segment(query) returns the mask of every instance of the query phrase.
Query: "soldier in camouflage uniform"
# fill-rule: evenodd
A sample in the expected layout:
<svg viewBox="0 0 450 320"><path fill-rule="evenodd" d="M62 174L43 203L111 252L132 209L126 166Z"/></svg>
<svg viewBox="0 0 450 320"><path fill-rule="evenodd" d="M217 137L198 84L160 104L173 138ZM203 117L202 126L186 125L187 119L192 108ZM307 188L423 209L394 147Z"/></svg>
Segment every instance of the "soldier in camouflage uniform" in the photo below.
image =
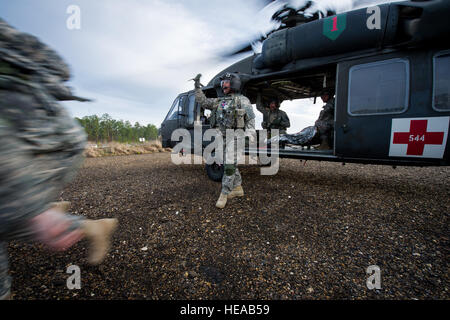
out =
<svg viewBox="0 0 450 320"><path fill-rule="evenodd" d="M219 130L221 134L226 137L226 129L239 129L246 130L255 128L255 117L252 106L248 98L240 93L241 83L238 75L228 73L222 76L221 86L224 96L219 98L206 98L199 84L199 76L197 76L195 88L196 100L203 108L212 110L211 121L211 127ZM216 204L217 208L224 208L228 199L235 197L240 197L244 195L242 187L242 178L237 167L237 155L234 151L234 158L230 162L226 154L233 151L227 151L226 140L224 137L224 174L222 180L222 187L220 196Z"/></svg>
<svg viewBox="0 0 450 320"><path fill-rule="evenodd" d="M268 107L265 107L262 102L261 96L262 95L258 94L258 98L256 104L257 110L261 112L263 115L262 129L266 129L270 132L271 129L278 129L280 134L286 134L286 130L290 127L290 123L289 119L287 115L284 111L280 110L280 104L278 98L273 98L270 102Z"/></svg>
<svg viewBox="0 0 450 320"><path fill-rule="evenodd" d="M71 204L67 202L55 202L66 183L71 180L82 163L83 158L82 153L86 143L86 136L83 130L56 100L87 100L73 96L70 89L62 83L70 78L69 68L58 55L35 37L18 31L0 19L0 300L9 298L11 281L8 271L7 243L12 240L38 240L54 250L65 250L85 236L91 243L89 262L93 264L99 263L104 259L109 247L110 238L117 225L117 219L105 219L94 221L65 213Z"/></svg>
<svg viewBox="0 0 450 320"><path fill-rule="evenodd" d="M330 90L324 90L321 95L321 99L325 104L322 111L321 110L318 120L314 123L319 133L320 140L321 144L318 149L321 150L326 150L331 149L333 145L334 135L334 122L335 104L334 93Z"/></svg>
<svg viewBox="0 0 450 320"><path fill-rule="evenodd" d="M330 90L323 90L321 94L321 98L325 104L319 116L318 120L316 120L315 125L307 127L298 133L292 134L284 134L279 137L274 137L269 141L273 142L276 140L283 144L290 144L304 146L309 146L320 143L319 150L328 150L332 148L334 140L334 109L335 101L333 97L333 92Z"/></svg>

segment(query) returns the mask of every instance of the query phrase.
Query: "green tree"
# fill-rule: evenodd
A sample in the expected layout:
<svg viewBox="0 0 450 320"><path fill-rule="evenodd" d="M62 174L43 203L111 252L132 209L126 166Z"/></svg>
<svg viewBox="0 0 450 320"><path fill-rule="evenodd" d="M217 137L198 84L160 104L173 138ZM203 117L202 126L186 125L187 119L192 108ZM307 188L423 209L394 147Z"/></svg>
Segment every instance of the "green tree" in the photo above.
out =
<svg viewBox="0 0 450 320"><path fill-rule="evenodd" d="M115 141L123 143L138 142L140 138L144 137L147 141L157 139L157 133L158 131L156 126L152 124L148 124L147 126L142 126L138 121L133 126L129 121L117 120L113 119L109 114L105 113L100 118L96 115L86 116L82 118L75 118L85 130L88 136L88 140L96 143L103 142L108 142Z"/></svg>

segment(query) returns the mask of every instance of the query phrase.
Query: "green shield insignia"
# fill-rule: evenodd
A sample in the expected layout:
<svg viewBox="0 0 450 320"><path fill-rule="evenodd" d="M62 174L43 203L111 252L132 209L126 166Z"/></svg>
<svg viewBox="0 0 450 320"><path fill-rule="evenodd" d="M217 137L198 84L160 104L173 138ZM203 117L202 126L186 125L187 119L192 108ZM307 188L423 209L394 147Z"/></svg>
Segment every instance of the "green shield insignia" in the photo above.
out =
<svg viewBox="0 0 450 320"><path fill-rule="evenodd" d="M323 19L324 20L323 25L323 34L331 40L336 40L346 28L346 13L334 16Z"/></svg>

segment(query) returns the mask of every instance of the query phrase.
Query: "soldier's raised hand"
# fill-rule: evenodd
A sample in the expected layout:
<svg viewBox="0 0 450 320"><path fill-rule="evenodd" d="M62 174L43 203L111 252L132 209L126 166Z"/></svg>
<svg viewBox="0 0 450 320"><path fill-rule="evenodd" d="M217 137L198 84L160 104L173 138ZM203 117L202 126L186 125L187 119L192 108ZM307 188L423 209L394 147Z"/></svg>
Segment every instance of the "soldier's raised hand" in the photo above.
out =
<svg viewBox="0 0 450 320"><path fill-rule="evenodd" d="M196 89L201 88L202 84L201 86L200 79L202 75L200 74L196 74L198 75L194 78L190 80L194 81L194 85Z"/></svg>

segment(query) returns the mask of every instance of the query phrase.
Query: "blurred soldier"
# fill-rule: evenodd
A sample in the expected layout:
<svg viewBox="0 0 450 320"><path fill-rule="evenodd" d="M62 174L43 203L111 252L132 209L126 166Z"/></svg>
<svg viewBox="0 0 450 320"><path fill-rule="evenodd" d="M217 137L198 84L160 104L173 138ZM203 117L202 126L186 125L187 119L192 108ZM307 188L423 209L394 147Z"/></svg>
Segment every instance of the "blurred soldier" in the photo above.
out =
<svg viewBox="0 0 450 320"><path fill-rule="evenodd" d="M263 129L267 129L270 134L270 129L278 129L280 134L285 134L288 127L290 127L290 123L289 119L287 115L284 111L280 110L280 103L277 97L271 99L268 107L265 107L262 102L261 96L258 92L258 96L256 104L257 109L263 114L263 118L262 127Z"/></svg>
<svg viewBox="0 0 450 320"><path fill-rule="evenodd" d="M255 117L252 106L248 98L240 93L241 83L239 76L233 73L227 73L221 77L221 86L224 96L217 98L206 98L203 92L200 88L200 74L195 79L195 86L196 100L203 108L213 110L210 119L212 128L217 128L222 134L226 138L226 129L241 129L246 130L255 128ZM228 163L227 156L226 139L224 139L224 174L222 180L222 188L220 196L216 204L217 208L224 208L228 199L235 197L240 197L244 195L242 187L242 179L239 171L237 167L237 154L235 153L232 163Z"/></svg>
<svg viewBox="0 0 450 320"><path fill-rule="evenodd" d="M320 141L321 143L318 149L321 150L327 150L332 148L334 140L334 123L335 103L334 94L331 90L327 89L322 91L321 98L324 103L323 109L320 113L319 117L315 124L319 133Z"/></svg>
<svg viewBox="0 0 450 320"><path fill-rule="evenodd" d="M71 89L62 84L70 78L69 68L58 55L35 37L18 31L0 19L0 300L10 298L11 279L8 274L7 242L14 240L37 240L54 250L65 250L85 236L91 244L88 260L92 264L98 264L104 259L108 250L111 236L117 225L117 219L105 219L94 221L65 213L71 204L67 202L55 202L66 183L70 181L82 163L86 137L82 129L56 100L87 100L73 96Z"/></svg>

